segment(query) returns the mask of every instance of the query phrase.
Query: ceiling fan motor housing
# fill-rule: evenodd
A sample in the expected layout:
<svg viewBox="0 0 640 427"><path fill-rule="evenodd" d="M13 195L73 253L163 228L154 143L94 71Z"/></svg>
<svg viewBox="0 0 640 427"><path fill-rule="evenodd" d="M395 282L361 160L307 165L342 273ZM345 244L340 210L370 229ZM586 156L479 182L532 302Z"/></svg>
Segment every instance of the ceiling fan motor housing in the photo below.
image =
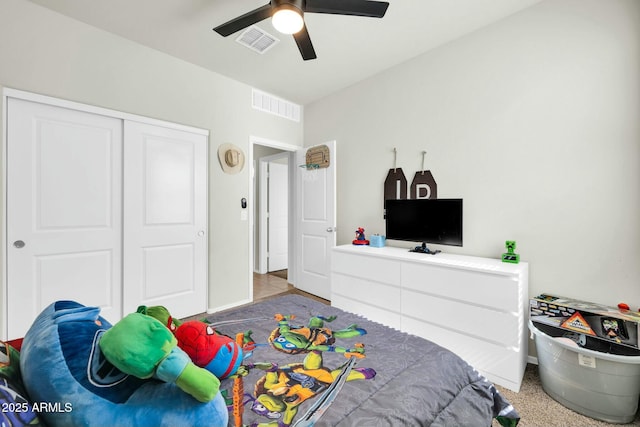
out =
<svg viewBox="0 0 640 427"><path fill-rule="evenodd" d="M303 15L302 4L302 0L290 1L292 0L284 1L279 0L276 4L272 3L271 5L273 13L271 14L273 26L280 32L284 34L294 34L299 33L305 26Z"/></svg>
<svg viewBox="0 0 640 427"><path fill-rule="evenodd" d="M305 2L304 0L270 0L273 7L274 11L281 9L288 9L293 10L297 12L302 16L304 12Z"/></svg>

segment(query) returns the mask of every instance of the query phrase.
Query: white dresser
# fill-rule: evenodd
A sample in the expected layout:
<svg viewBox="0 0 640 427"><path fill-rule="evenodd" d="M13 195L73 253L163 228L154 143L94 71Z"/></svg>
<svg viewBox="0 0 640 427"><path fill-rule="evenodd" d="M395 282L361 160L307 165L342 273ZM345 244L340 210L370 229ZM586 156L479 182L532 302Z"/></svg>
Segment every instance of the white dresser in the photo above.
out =
<svg viewBox="0 0 640 427"><path fill-rule="evenodd" d="M404 248L346 245L333 248L332 263L331 305L352 312L396 329L428 339L456 353L491 381L517 392L520 388L528 354L527 316L528 286L528 265L525 261L518 264L503 263L502 260L441 253L436 255L413 253Z"/></svg>

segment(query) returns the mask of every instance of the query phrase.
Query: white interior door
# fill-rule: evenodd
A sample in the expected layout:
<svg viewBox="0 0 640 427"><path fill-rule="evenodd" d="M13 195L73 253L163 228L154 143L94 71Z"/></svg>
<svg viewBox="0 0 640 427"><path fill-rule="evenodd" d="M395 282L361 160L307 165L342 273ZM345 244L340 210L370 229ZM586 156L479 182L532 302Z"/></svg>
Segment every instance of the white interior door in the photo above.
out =
<svg viewBox="0 0 640 427"><path fill-rule="evenodd" d="M268 163L268 228L267 232L268 240L268 272L287 269L288 265L288 212L289 208L288 195L289 190L288 181L288 163L281 163L274 161Z"/></svg>
<svg viewBox="0 0 640 427"><path fill-rule="evenodd" d="M115 322L122 317L121 294L121 210L122 121L114 118L12 98L7 99L7 320L7 339L22 337L43 308L56 300L73 299L83 304L101 307L103 317Z"/></svg>
<svg viewBox="0 0 640 427"><path fill-rule="evenodd" d="M124 260L123 309L127 312L135 311L138 305L165 305L174 317L183 317L205 312L207 303L207 136L143 123L126 121L125 126L124 157Z"/></svg>
<svg viewBox="0 0 640 427"><path fill-rule="evenodd" d="M295 286L302 290L326 299L330 299L331 291L330 287L331 255L331 250L336 244L336 147L335 140L324 144L329 148L330 158L330 163L328 167L312 171L300 167L297 174L298 202L298 262ZM305 164L305 158L306 148L297 152L297 164Z"/></svg>

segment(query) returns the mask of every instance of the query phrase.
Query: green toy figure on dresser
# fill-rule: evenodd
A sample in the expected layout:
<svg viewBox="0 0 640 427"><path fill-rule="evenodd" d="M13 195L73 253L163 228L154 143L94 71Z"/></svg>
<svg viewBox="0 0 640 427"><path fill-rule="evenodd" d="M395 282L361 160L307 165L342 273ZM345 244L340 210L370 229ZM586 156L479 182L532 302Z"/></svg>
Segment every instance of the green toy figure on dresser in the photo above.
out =
<svg viewBox="0 0 640 427"><path fill-rule="evenodd" d="M502 261L504 262L515 263L519 263L520 256L514 252L514 251L516 247L516 242L514 241L507 241L506 240L505 245L507 249L507 253L503 253L502 256Z"/></svg>

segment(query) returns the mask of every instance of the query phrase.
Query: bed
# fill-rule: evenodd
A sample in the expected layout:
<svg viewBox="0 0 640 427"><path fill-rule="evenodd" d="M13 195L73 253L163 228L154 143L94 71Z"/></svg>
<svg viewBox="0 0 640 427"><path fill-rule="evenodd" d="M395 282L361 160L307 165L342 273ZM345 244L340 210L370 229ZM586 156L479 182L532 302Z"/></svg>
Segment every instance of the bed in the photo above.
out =
<svg viewBox="0 0 640 427"><path fill-rule="evenodd" d="M519 414L491 383L455 354L429 341L393 329L300 295L291 294L208 316L207 320L213 324L218 332L231 336L247 330L256 346L243 361L248 370L242 380L244 394L237 388L239 380L227 379L222 381L221 388L225 391L232 409L232 396L241 397L242 405L235 405L244 425L263 426L314 425L304 420L315 415L317 426L435 426L489 426L493 425L517 426ZM298 352L277 351L269 341L274 341L273 333L286 323L292 327L306 326L310 319L320 322L321 326L332 331L361 331L345 338L337 338L328 351L309 350ZM333 381L326 381L327 372L332 375ZM233 426L235 421L232 415L228 425ZM364 351L365 357L359 357L359 351ZM348 373L347 381L339 380ZM279 321L273 318L277 313Z"/></svg>

